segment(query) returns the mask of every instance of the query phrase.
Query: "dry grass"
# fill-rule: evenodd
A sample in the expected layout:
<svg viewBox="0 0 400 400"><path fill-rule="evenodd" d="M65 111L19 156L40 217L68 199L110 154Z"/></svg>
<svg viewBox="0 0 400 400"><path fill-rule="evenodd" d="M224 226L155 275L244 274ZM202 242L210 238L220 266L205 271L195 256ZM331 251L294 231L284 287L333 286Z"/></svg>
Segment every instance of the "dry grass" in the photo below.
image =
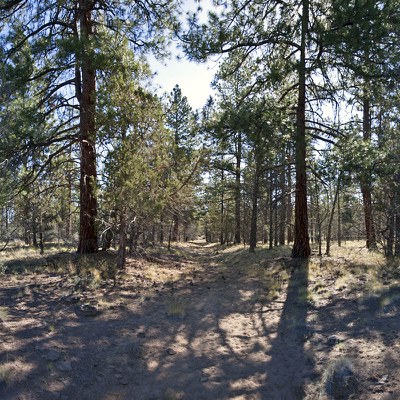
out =
<svg viewBox="0 0 400 400"><path fill-rule="evenodd" d="M4 322L6 321L9 315L9 311L8 307L0 307L0 320Z"/></svg>
<svg viewBox="0 0 400 400"><path fill-rule="evenodd" d="M184 393L181 391L177 391L173 389L167 389L165 393L164 394L164 400L182 400L184 397Z"/></svg>
<svg viewBox="0 0 400 400"><path fill-rule="evenodd" d="M3 364L5 365L0 365L0 383L2 382L6 385L8 385L10 381L11 377L11 368L7 365Z"/></svg>
<svg viewBox="0 0 400 400"><path fill-rule="evenodd" d="M328 365L323 375L322 382L327 394L335 399L346 399L357 390L358 381L354 371L354 367L351 361L346 358L342 358L335 360Z"/></svg>
<svg viewBox="0 0 400 400"><path fill-rule="evenodd" d="M168 315L174 317L184 317L186 312L186 301L183 299L175 295L169 298L166 304L166 310Z"/></svg>

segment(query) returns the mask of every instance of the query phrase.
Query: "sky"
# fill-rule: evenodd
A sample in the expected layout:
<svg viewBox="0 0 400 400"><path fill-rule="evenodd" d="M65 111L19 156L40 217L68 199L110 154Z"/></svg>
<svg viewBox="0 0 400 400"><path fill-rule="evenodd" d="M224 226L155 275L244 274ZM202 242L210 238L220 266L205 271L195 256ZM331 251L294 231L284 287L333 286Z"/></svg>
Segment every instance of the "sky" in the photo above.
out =
<svg viewBox="0 0 400 400"><path fill-rule="evenodd" d="M160 87L159 93L161 94L165 92L170 93L176 84L180 86L183 95L187 97L189 102L193 109L198 109L203 107L212 93L210 84L218 68L217 64L213 61L202 63L189 62L173 44L170 49L172 56L170 60L166 60L163 65L153 57L148 60L151 68L156 75L153 82ZM185 20L185 13L195 11L200 4L203 10L199 15L199 22L206 22L208 10L212 8L212 0L183 0L183 7L182 22ZM180 54L180 60L176 58Z"/></svg>
<svg viewBox="0 0 400 400"><path fill-rule="evenodd" d="M213 62L209 62L205 64L199 64L185 60L177 60L176 56L172 59L167 61L165 66L153 58L149 59L151 70L157 74L154 78L154 83L160 87L159 92L161 94L165 92L170 93L176 84L180 86L183 95L187 97L189 102L193 109L198 109L203 107L208 99L212 94L212 90L210 84L217 69L217 65Z"/></svg>

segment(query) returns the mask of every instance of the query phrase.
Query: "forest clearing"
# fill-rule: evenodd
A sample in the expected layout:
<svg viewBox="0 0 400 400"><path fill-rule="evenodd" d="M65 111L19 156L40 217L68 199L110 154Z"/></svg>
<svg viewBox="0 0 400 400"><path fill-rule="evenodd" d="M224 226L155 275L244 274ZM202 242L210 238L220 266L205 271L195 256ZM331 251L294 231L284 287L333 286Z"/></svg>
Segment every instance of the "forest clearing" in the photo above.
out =
<svg viewBox="0 0 400 400"><path fill-rule="evenodd" d="M331 257L313 255L307 260L291 259L289 246L269 249L261 247L251 254L241 245L224 246L197 241L176 245L170 252L161 246L149 249L142 257L128 258L126 270L118 273L116 279L105 279L109 267L113 265L116 255L103 253L81 256L54 248L45 257L36 252L22 248L1 253L2 272L0 287L1 323L0 396L2 400L92 399L161 400L194 399L288 399L398 399L400 395L400 288L400 268L398 262L387 261L381 254L368 252L361 242L348 242L341 247L333 246ZM333 372L341 367L347 380L345 385ZM79 264L80 276L75 274Z"/></svg>

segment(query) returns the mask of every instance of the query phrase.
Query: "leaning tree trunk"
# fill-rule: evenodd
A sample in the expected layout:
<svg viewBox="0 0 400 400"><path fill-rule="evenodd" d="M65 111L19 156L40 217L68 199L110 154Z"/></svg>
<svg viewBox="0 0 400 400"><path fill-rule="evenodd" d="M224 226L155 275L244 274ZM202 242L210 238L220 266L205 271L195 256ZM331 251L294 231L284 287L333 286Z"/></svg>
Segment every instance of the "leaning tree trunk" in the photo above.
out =
<svg viewBox="0 0 400 400"><path fill-rule="evenodd" d="M80 146L81 150L80 161L80 219L78 253L93 253L98 251L97 238L96 220L97 214L97 203L95 190L97 177L96 170L96 158L95 143L96 139L95 120L95 97L96 93L95 76L95 68L89 51L83 51L83 55L80 60L81 78L81 86L77 81L77 96L80 102ZM80 18L80 38L84 45L88 46L93 35L92 7L92 1L82 0L79 2ZM79 71L76 78L79 78Z"/></svg>
<svg viewBox="0 0 400 400"><path fill-rule="evenodd" d="M299 79L298 100L296 118L296 152L295 156L296 178L295 211L294 243L292 253L292 258L309 258L311 251L309 242L308 225L307 192L306 161L306 130L305 117L306 95L306 42L309 18L309 0L303 0L301 43L301 52L299 66Z"/></svg>

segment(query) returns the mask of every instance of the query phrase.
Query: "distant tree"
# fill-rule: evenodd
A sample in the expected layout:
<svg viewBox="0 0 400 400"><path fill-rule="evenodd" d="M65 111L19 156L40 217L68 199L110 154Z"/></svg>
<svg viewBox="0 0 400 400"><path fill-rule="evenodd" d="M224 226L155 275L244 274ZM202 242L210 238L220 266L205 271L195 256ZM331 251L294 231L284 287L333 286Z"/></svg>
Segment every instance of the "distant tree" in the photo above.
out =
<svg viewBox="0 0 400 400"><path fill-rule="evenodd" d="M196 165L196 158L199 155L195 153L199 148L199 134L196 120L196 116L191 107L186 96L184 97L180 88L177 84L171 92L166 112L166 124L173 134L174 140L174 146L172 150L172 156L173 162L168 180L176 180L182 183L189 178L184 186L193 182L197 179L200 169L200 164ZM185 196L177 190L175 193L175 201L171 202L173 225L172 223L171 241L179 241L180 223L184 215L185 205L180 199L183 200ZM188 177L188 171L193 173L192 177Z"/></svg>

